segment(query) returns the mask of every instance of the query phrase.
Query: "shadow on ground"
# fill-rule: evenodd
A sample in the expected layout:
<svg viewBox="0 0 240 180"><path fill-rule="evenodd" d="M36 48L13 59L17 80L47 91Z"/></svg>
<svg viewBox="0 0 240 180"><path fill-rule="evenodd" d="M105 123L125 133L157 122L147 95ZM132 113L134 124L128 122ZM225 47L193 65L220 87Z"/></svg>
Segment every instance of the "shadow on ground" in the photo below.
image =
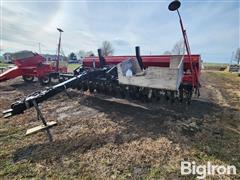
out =
<svg viewBox="0 0 240 180"><path fill-rule="evenodd" d="M211 128L206 131L202 135L206 137L202 142L201 146L195 146L198 144L199 138L195 139L193 134L189 135L182 133L181 128L178 129L179 122L184 122L193 118L200 122L200 129L199 134L205 128L204 121L204 115L214 116L215 115L221 116L220 112L230 112L237 113L237 110L226 107L222 107L214 103L194 100L190 106L186 106L181 104L171 105L150 104L146 104L144 108L123 104L117 102L109 101L103 99L90 96L81 99L80 104L86 106L96 109L101 112L105 113L111 120L120 125L125 127L124 131L113 134L86 134L80 137L74 137L63 140L57 140L51 143L36 144L27 146L16 150L13 155L14 162L20 161L26 159L35 162L50 158L57 159L61 158L63 156L70 155L74 153L83 154L90 150L99 148L107 144L110 137L114 137L113 144L121 144L145 137L153 138L165 137L176 143L181 143L181 136L187 137L189 140L189 144L181 144L184 146L198 147L202 152L202 148L209 145L212 141L222 141L222 139L212 139L215 132L216 134L216 128ZM212 156L216 155L216 157L226 162L240 162L239 156L233 161L226 156L223 156L222 153L213 153L213 151L207 152L206 153ZM180 137L176 139L168 134L171 129ZM232 147L233 151L232 153L238 154L238 147ZM123 134L130 134L130 137L126 138ZM232 146L237 146L240 144L235 144ZM131 136L131 134L135 134L135 136ZM211 140L207 138L211 136ZM218 146L214 147L211 148L218 148ZM205 122L209 126L208 122Z"/></svg>

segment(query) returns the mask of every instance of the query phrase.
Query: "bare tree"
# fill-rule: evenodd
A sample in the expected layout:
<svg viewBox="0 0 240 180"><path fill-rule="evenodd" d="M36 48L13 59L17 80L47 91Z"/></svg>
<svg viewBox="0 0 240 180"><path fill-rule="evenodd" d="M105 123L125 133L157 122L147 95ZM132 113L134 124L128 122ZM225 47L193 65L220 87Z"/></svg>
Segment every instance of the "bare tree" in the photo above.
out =
<svg viewBox="0 0 240 180"><path fill-rule="evenodd" d="M240 48L237 48L235 55L235 60L237 63L238 65L240 62Z"/></svg>
<svg viewBox="0 0 240 180"><path fill-rule="evenodd" d="M92 51L88 51L80 50L78 52L78 58L81 59L85 58L86 57L95 56L95 55Z"/></svg>
<svg viewBox="0 0 240 180"><path fill-rule="evenodd" d="M85 57L86 56L86 52L83 50L79 50L77 54L78 55L78 59L81 59Z"/></svg>
<svg viewBox="0 0 240 180"><path fill-rule="evenodd" d="M176 43L173 48L172 51L172 53L170 54L177 55L181 55L185 54L185 46L184 41L181 40L177 42Z"/></svg>
<svg viewBox="0 0 240 180"><path fill-rule="evenodd" d="M166 51L162 54L167 55L171 55L172 53L173 52L166 50L168 51Z"/></svg>
<svg viewBox="0 0 240 180"><path fill-rule="evenodd" d="M92 51L88 51L88 53L87 51L85 57L90 57L95 56L93 52Z"/></svg>
<svg viewBox="0 0 240 180"><path fill-rule="evenodd" d="M106 56L113 55L114 51L112 44L108 41L103 41L101 48L102 50L103 56Z"/></svg>

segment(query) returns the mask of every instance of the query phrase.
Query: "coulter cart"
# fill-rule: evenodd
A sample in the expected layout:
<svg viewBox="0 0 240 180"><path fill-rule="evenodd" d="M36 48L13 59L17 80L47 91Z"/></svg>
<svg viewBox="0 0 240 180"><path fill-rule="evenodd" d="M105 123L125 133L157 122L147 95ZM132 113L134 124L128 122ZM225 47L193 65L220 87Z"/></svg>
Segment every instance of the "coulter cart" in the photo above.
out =
<svg viewBox="0 0 240 180"><path fill-rule="evenodd" d="M46 59L42 56L36 53L34 53L30 51L19 51L21 52L13 53L12 56L13 62L16 66L0 74L0 82L1 82L21 76L25 82L33 82L35 77L39 80L41 84L48 84L51 80L51 78L57 78L59 72L64 73L68 72L67 71L67 67L66 66L62 66L57 70L56 66L52 64L46 62Z"/></svg>

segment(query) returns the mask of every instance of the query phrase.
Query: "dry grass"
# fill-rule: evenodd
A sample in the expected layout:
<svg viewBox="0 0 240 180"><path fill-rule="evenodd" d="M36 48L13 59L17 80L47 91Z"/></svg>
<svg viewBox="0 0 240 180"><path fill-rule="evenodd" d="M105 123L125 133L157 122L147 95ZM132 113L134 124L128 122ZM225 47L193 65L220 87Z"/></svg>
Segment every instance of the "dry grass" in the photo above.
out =
<svg viewBox="0 0 240 180"><path fill-rule="evenodd" d="M239 102L231 91L237 91L238 78L232 78L232 75L225 75L214 72L204 72L202 76L202 94L201 101L194 100L191 107L184 108L181 104L172 105L148 104L142 104L138 107L113 101L108 101L92 96L82 94L74 90L68 90L73 99L69 99L63 92L42 104L41 108L49 121L56 120L59 124L51 130L55 141L49 144L45 133L41 132L28 137L24 135L26 129L38 125L34 110L28 110L25 114L14 117L7 120L0 116L0 178L32 178L73 179L77 178L84 179L195 179L195 176L180 176L180 161L184 159L194 160L198 163L205 163L209 161L218 164L234 164L240 170L240 143ZM15 101L18 97L40 88L39 84L27 85L22 85L20 78L0 85L0 111L8 108L11 102ZM196 130L192 131L183 128L184 124L193 124L197 124ZM222 97L228 106L221 104L215 91ZM240 178L239 173L238 176L222 178Z"/></svg>

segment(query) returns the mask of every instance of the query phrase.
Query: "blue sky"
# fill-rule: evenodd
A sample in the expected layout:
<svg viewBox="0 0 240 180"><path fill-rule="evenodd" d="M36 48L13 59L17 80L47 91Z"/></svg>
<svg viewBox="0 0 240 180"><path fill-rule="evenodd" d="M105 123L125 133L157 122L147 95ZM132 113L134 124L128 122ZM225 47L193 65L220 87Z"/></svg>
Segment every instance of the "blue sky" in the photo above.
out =
<svg viewBox="0 0 240 180"><path fill-rule="evenodd" d="M64 31L62 39L64 52L67 56L70 52L77 52L81 50L97 52L95 50L101 46L102 41L107 40L113 43L115 51L114 55L129 55L134 54L134 47L138 44L141 48L141 54L161 54L167 50L171 50L176 42L182 38L177 13L168 11L167 7L170 1L160 1L155 0L145 1L88 1L23 1L1 1L1 45L2 53L10 51L11 52L28 49L38 52L38 43L41 42L41 49L42 53L56 53L58 34L56 27L61 27ZM232 1L220 0L217 4L214 0L198 1L189 0L191 1L183 1L180 10L187 33L191 48L192 53L197 54L201 54L202 58L205 62L229 62L233 51L240 46L240 5L239 1Z"/></svg>

